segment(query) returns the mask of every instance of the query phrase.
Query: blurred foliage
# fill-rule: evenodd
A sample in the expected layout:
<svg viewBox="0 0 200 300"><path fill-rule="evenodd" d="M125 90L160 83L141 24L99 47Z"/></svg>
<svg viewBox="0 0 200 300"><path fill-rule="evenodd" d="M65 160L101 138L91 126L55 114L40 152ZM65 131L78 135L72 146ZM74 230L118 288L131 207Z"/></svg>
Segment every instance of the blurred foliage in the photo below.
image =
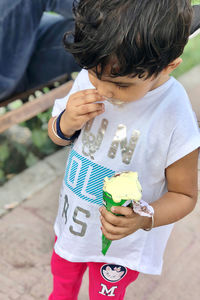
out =
<svg viewBox="0 0 200 300"><path fill-rule="evenodd" d="M4 162L9 156L10 154L9 150L8 143L5 143L1 145L0 148L0 164Z"/></svg>
<svg viewBox="0 0 200 300"><path fill-rule="evenodd" d="M39 158L33 153L31 152L30 151L25 159L25 162L27 167L30 167L37 163L39 160Z"/></svg>
<svg viewBox="0 0 200 300"><path fill-rule="evenodd" d="M6 132L1 135L0 142L0 185L1 185L11 178L25 169L32 166L44 157L53 153L58 149L60 149L60 147L54 144L49 138L47 129L48 125L48 121L51 117L51 109L39 114L35 117L27 121L20 124L20 127L28 128L30 131L30 138L26 141L22 143L18 141L13 140L7 136Z"/></svg>
<svg viewBox="0 0 200 300"><path fill-rule="evenodd" d="M12 133L6 132L0 135L0 185L1 185L11 178L25 169L32 166L44 157L53 153L61 147L56 145L48 138L48 122L51 117L52 108L48 110L39 114L33 118L22 123L21 123L17 129L17 133L13 134L22 136L20 140L20 138L11 137ZM18 108L24 104L19 98L5 107L0 108L0 115ZM37 90L31 95L27 99L27 101L34 101L34 99L39 97L42 93L47 94L52 88L47 87L43 87L42 91ZM59 82L55 82L53 87L55 87L61 84ZM23 129L26 129L25 132L19 128Z"/></svg>
<svg viewBox="0 0 200 300"><path fill-rule="evenodd" d="M183 61L180 65L172 74L173 76L177 78L184 74L184 73L188 71L197 65L199 65L200 63L200 34L197 35L197 36L189 40L187 44L181 57L183 60Z"/></svg>
<svg viewBox="0 0 200 300"><path fill-rule="evenodd" d="M199 64L200 64L200 34L195 37L189 40L189 41L187 44L181 57L183 60L183 61L179 67L172 73L173 76L177 78L184 74L184 73L188 71L195 66ZM200 0L193 0L192 3L193 5L200 4Z"/></svg>
<svg viewBox="0 0 200 300"><path fill-rule="evenodd" d="M48 122L51 117L51 109L50 109L45 112L39 114L35 117L23 123L23 127L24 126L28 127L31 130L32 134L32 141L33 145L37 150L40 154L41 156L45 156L55 152L56 148L57 149L61 147L57 146L49 139L48 134Z"/></svg>

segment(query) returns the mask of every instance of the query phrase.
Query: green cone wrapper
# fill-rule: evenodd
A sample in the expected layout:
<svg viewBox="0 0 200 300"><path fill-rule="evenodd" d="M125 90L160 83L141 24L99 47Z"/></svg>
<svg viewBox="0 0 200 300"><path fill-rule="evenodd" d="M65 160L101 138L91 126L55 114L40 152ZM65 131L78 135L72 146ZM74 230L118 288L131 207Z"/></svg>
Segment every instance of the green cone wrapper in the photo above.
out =
<svg viewBox="0 0 200 300"><path fill-rule="evenodd" d="M127 204L131 202L126 200L122 200L119 202L114 202L111 195L108 193L104 191L103 192L103 204L109 212L110 210L111 212L111 207L114 206L121 206L125 204L127 201ZM105 255L106 255L107 252L112 242L112 241L108 239L102 234L102 254Z"/></svg>
<svg viewBox="0 0 200 300"><path fill-rule="evenodd" d="M131 205L133 208L133 201L137 202L141 199L142 195L142 189L138 179L138 172L126 171L124 172L116 173L115 175L109 178L107 177L104 178L103 193L103 203L107 210L110 211L112 206L127 206ZM110 246L112 241L108 240L103 234L102 236L102 254L105 255L108 250Z"/></svg>

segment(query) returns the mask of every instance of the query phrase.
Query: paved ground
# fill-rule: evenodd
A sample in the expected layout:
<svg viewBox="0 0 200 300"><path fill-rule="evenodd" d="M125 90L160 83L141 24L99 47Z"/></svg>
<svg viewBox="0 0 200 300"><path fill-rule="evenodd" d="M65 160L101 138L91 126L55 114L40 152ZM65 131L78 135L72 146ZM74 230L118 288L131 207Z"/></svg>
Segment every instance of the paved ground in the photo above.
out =
<svg viewBox="0 0 200 300"><path fill-rule="evenodd" d="M53 224L57 209L58 192L62 178L63 166L66 149L65 149L44 160L33 167L27 170L14 178L0 189L0 273L0 299L5 300L47 300L49 294L51 290L52 282L50 271L50 260L54 237L53 230ZM200 293L200 237L199 233L200 223L200 203L199 201L194 211L187 217L183 220L177 223L172 234L166 251L164 268L162 276L149 276L141 275L135 283L128 288L125 300L198 300ZM191 87L187 87L194 106L199 109L199 104L200 86L198 82ZM86 272L80 292L79 300L88 300L88 279ZM181 79L187 82L194 78L194 72L189 75ZM16 207L9 212L5 207L9 204ZM196 68L194 71L200 74L200 69Z"/></svg>

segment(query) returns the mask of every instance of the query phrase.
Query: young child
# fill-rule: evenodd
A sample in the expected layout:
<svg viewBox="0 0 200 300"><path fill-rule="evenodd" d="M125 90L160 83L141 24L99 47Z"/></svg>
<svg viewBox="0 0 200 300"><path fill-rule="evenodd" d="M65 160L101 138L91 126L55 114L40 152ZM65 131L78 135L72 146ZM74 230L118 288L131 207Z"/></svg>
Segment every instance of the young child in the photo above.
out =
<svg viewBox="0 0 200 300"><path fill-rule="evenodd" d="M174 223L188 214L194 209L197 198L197 173L198 151L200 144L200 135L194 114L184 88L170 74L181 62L181 55L189 36L192 13L190 0L100 0L80 0L74 8L76 26L73 40L66 34L64 40L65 45L83 69L78 75L70 92L64 99L56 100L49 126L49 136L55 143L63 146L74 142L67 161L66 170L60 194L58 214L55 224L56 241L51 263L54 280L54 288L49 300L73 300L77 299L82 277L87 267L89 267L89 292L90 300L106 299L110 297L117 299L124 299L126 287L138 277L139 272L150 274L160 274L162 269L163 253ZM104 177L123 171L137 171L142 188L143 199L154 208L154 218L136 215L130 207L113 207L112 211L122 216L117 216L102 207L102 190ZM113 242L105 257L101 252L101 239L102 233Z"/></svg>

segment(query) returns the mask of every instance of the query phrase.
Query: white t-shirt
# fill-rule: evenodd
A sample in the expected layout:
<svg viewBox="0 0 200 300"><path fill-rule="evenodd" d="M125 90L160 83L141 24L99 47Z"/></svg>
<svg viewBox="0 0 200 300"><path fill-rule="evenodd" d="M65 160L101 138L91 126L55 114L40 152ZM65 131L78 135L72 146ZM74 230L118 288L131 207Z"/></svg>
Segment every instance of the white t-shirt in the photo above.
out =
<svg viewBox="0 0 200 300"><path fill-rule="evenodd" d="M75 142L68 157L63 184L61 188L58 213L55 224L55 233L58 237L55 247L56 253L67 260L74 262L101 262L118 264L140 272L152 274L160 274L162 269L164 249L174 224L155 228L148 232L140 230L118 241L113 241L106 255L101 254L101 236L99 208L102 204L102 194L103 180L105 176L111 176L118 172L131 170L138 172L140 182L142 186L142 198L149 203L155 201L167 191L165 173L167 167L194 150L200 146L200 135L196 120L186 93L181 85L172 77L161 86L147 93L142 99L126 104L118 106L105 101L105 112L86 124L79 137ZM65 108L69 95L80 90L94 88L90 82L87 70L81 70L68 96L55 102L52 115L56 116Z"/></svg>

